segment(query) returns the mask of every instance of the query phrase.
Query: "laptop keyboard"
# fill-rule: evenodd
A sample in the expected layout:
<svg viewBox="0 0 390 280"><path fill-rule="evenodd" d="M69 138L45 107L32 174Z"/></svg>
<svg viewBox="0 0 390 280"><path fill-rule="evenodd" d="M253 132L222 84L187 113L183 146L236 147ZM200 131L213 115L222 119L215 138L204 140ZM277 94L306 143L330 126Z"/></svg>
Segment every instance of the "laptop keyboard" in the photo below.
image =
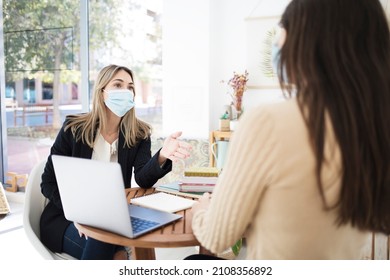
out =
<svg viewBox="0 0 390 280"><path fill-rule="evenodd" d="M141 219L142 218L131 217L131 222L134 235L135 234L142 231L150 228L154 226L160 224L158 223L153 221Z"/></svg>

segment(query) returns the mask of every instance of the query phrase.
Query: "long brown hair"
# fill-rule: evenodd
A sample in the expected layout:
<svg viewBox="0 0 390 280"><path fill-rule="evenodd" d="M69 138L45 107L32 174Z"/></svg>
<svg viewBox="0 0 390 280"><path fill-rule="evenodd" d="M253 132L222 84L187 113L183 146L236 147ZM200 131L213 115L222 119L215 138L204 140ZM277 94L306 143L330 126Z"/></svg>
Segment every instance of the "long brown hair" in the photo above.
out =
<svg viewBox="0 0 390 280"><path fill-rule="evenodd" d="M93 105L91 111L85 114L75 115L69 116L69 121L65 127L65 131L70 128L77 141L81 140L93 148L95 137L96 129L103 130L107 124L107 120L105 112L105 106L103 95L103 90L107 85L120 70L126 71L131 77L134 82L134 76L131 70L123 66L109 65L100 70L95 83L93 93ZM145 139L151 135L151 126L139 119L135 115L135 108L133 108L124 115L121 120L120 125L121 132L125 137L125 144L129 147L133 146L141 139ZM135 88L134 90L134 97L135 95Z"/></svg>
<svg viewBox="0 0 390 280"><path fill-rule="evenodd" d="M316 161L316 174L320 193L327 209L333 207L326 204L320 176L322 166L324 162L325 116L329 115L342 157L342 183L339 200L336 206L338 210L338 225L349 223L363 230L370 230L390 234L390 36L388 23L383 9L378 0L292 0L281 17L281 26L286 29L287 36L280 53L280 71L279 79L282 87L290 96L295 95L308 128Z"/></svg>

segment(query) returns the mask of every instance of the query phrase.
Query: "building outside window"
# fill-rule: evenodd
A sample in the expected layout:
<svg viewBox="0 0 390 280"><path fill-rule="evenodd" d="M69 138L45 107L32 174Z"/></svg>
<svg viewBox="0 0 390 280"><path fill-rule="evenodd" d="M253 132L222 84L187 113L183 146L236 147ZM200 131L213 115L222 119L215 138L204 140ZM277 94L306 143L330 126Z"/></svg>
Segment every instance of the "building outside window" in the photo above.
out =
<svg viewBox="0 0 390 280"><path fill-rule="evenodd" d="M162 82L161 35L162 0L144 1L140 0L124 1L117 0L89 1L88 19L89 37L89 74L90 92L81 92L80 49L80 0L55 0L51 1L35 0L3 0L3 11L6 93L7 102L6 117L2 122L7 124L7 132L8 154L6 159L9 168L4 172L28 173L36 163L47 158L52 143L67 115L83 112L81 101L83 97L90 97L95 78L101 68L112 63L126 66L132 69L136 76L136 108L138 116L152 125L156 138L161 130L162 110ZM52 108L46 116L45 106ZM24 111L25 119L19 115Z"/></svg>

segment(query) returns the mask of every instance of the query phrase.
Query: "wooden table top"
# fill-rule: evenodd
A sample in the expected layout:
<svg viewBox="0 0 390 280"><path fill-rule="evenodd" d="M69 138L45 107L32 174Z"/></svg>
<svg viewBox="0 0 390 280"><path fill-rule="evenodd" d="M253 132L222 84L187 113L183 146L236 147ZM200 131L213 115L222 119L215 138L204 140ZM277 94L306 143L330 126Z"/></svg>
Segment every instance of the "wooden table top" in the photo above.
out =
<svg viewBox="0 0 390 280"><path fill-rule="evenodd" d="M175 213L182 215L184 217L177 221L148 233L137 238L131 239L114 233L88 226L79 224L77 225L86 235L98 240L109 243L119 245L131 247L154 248L167 248L178 247L195 246L200 245L193 234L192 229L192 215L189 208ZM126 194L127 200L130 204L132 198L146 195L155 192L154 188L149 189L131 188L126 190ZM196 198L188 198L192 200Z"/></svg>

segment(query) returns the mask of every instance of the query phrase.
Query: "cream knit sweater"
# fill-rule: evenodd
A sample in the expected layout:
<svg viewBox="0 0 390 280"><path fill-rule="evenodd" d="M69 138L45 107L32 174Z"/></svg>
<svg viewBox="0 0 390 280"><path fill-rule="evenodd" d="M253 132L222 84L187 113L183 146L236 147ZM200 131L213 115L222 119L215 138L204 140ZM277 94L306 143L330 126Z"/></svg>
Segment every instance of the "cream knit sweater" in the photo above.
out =
<svg viewBox="0 0 390 280"><path fill-rule="evenodd" d="M359 259L363 257L363 248L368 245L370 233L362 232L348 225L336 227L336 210L325 211L317 187L315 173L315 159L310 146L307 129L295 99L283 102L262 106L244 114L232 136L227 161L213 193L209 209L196 212L192 223L194 234L203 246L215 253L220 252L232 245L245 234L247 241L247 259ZM323 168L322 179L327 201L331 206L336 200L339 192L341 171L339 149L335 142L332 128L328 120L326 133L325 154L327 161Z"/></svg>

